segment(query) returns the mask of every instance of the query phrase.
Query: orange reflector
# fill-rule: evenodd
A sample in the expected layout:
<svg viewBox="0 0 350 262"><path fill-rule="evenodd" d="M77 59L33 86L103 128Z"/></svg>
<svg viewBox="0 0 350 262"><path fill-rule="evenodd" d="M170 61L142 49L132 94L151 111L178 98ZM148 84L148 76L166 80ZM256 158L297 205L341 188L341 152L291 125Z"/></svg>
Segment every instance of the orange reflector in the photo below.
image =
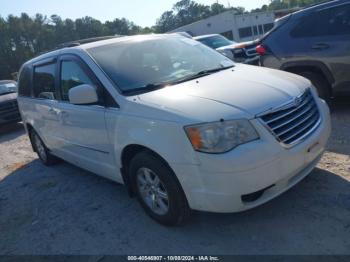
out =
<svg viewBox="0 0 350 262"><path fill-rule="evenodd" d="M187 128L187 133L190 140L194 148L194 149L198 150L201 146L202 144L200 134L198 130L199 129L193 128L189 128L188 130Z"/></svg>

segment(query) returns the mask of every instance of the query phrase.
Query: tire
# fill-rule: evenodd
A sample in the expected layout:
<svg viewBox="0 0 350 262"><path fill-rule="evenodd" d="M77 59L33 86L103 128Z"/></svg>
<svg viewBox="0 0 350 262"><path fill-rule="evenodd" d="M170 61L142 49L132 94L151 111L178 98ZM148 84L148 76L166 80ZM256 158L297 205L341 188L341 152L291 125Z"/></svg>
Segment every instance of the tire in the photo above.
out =
<svg viewBox="0 0 350 262"><path fill-rule="evenodd" d="M50 153L50 152L38 134L33 130L31 130L30 133L30 138L33 148L37 154L39 158L43 164L49 166L55 164L59 161L59 159Z"/></svg>
<svg viewBox="0 0 350 262"><path fill-rule="evenodd" d="M131 161L128 169L132 188L136 195L138 200L143 208L149 216L161 224L169 226L173 226L181 224L189 217L190 211L185 195L174 173L166 163L150 152L144 151L137 154Z"/></svg>
<svg viewBox="0 0 350 262"><path fill-rule="evenodd" d="M325 101L329 102L331 97L330 87L328 81L320 74L312 72L302 72L298 74L306 78L312 82L312 83L316 88L318 92L320 98L324 99Z"/></svg>

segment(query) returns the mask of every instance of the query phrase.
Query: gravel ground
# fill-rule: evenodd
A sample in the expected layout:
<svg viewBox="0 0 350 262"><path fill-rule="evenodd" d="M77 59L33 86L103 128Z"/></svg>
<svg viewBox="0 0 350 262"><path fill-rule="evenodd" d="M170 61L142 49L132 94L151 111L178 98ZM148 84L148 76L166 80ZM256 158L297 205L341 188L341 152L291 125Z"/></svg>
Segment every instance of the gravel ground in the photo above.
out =
<svg viewBox="0 0 350 262"><path fill-rule="evenodd" d="M329 142L328 149L317 168L309 176L296 186L278 198L258 208L238 214L215 214L195 212L189 222L182 227L169 228L159 225L148 218L135 200L129 198L124 187L99 177L66 163L62 163L53 167L46 167L41 164L31 149L27 138L20 123L0 130L0 254L165 254L345 254L350 254L350 104L339 104L332 109L333 132Z"/></svg>

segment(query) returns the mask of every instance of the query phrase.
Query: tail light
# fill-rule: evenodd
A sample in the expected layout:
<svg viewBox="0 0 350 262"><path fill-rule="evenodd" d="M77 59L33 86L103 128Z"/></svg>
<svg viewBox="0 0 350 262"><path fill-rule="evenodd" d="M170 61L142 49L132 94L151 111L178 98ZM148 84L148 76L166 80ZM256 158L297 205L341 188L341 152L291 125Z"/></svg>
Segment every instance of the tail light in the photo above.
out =
<svg viewBox="0 0 350 262"><path fill-rule="evenodd" d="M259 45L256 47L256 52L261 56L265 54L266 50L264 47L265 46Z"/></svg>

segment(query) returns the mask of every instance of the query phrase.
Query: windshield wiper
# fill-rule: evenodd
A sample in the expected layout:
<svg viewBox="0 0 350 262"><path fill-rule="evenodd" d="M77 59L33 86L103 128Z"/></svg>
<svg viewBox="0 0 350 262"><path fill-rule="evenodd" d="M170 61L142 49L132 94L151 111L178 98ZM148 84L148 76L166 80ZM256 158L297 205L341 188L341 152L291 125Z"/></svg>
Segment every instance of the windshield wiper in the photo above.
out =
<svg viewBox="0 0 350 262"><path fill-rule="evenodd" d="M168 82L161 82L159 83L153 83L147 84L143 86L136 88L135 88L128 90L123 91L123 93L128 95L132 95L144 92L152 91L165 87L167 85L172 84Z"/></svg>
<svg viewBox="0 0 350 262"><path fill-rule="evenodd" d="M232 66L220 67L212 69L204 70L197 73L194 75L200 76L214 73L220 71L228 69L234 67L234 65L230 65Z"/></svg>
<svg viewBox="0 0 350 262"><path fill-rule="evenodd" d="M208 75L224 70L234 67L234 65L230 65L232 66L220 67L211 69L203 70L199 72L189 76L187 76L183 78L177 80L173 82L172 83L172 84L176 84L181 83L195 79Z"/></svg>

